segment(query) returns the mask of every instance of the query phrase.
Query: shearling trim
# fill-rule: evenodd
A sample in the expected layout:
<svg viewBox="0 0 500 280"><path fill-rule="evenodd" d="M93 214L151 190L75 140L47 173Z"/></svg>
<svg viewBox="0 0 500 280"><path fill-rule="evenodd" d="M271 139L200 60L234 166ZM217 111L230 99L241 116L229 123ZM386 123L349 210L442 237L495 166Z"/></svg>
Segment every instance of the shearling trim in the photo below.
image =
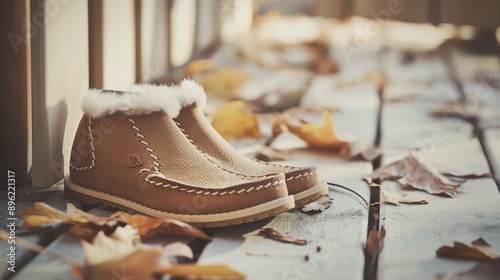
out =
<svg viewBox="0 0 500 280"><path fill-rule="evenodd" d="M82 98L82 108L85 113L93 118L99 118L117 112L121 112L127 115L136 115L147 114L159 111L163 111L173 118L177 117L181 108L195 103L199 107L203 107L206 102L206 96L203 88L194 81L185 79L179 86L171 85L172 86L161 85L159 86L147 84L134 85L129 92L123 92L108 90L102 90L92 89Z"/></svg>
<svg viewBox="0 0 500 280"><path fill-rule="evenodd" d="M117 112L121 112L127 115L141 115L159 111L163 111L172 117L176 117L179 113L181 106L176 97L176 92L180 90L178 86L163 86L139 85L134 87L132 92L121 92L106 90L91 89L82 99L82 110L88 115L93 118L99 118Z"/></svg>
<svg viewBox="0 0 500 280"><path fill-rule="evenodd" d="M180 92L178 92L177 98L182 107L185 107L194 104L199 107L202 108L205 106L207 98L204 89L198 84L194 81L188 79L184 79L180 84Z"/></svg>

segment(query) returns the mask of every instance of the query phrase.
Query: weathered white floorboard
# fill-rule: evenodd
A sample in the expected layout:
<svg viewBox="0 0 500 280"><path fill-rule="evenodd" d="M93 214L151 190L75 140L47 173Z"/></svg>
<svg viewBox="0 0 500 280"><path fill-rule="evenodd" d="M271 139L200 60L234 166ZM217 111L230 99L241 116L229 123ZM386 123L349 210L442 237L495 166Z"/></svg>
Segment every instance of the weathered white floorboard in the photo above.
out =
<svg viewBox="0 0 500 280"><path fill-rule="evenodd" d="M494 166L497 173L496 175L497 177L497 182L500 182L500 128L496 128L494 129L489 129L485 131L486 142L489 147L493 161Z"/></svg>
<svg viewBox="0 0 500 280"><path fill-rule="evenodd" d="M392 192L407 192L416 198L429 200L429 205L404 205L400 206L382 205L380 214L381 223L387 230L384 248L379 258L378 279L435 279L437 274L465 270L474 265L473 261L460 261L437 258L434 253L442 245L451 245L455 241L468 243L482 236L496 248L500 248L500 198L494 181L490 178L469 180L461 186L456 198L432 195L422 191L409 189L392 182L383 181L383 187ZM417 102L401 104L389 104L384 112L383 132L384 160L384 164L403 158L410 153L408 149L390 149L396 143L400 145L422 143L420 152L441 170L462 173L485 173L489 171L487 163L478 140L471 136L471 125L457 119L454 125L447 120L434 119L427 115L430 105L423 106ZM442 133L437 136L437 130Z"/></svg>
<svg viewBox="0 0 500 280"><path fill-rule="evenodd" d="M200 258L199 264L226 263L243 273L250 279L323 279L327 277L334 279L362 279L364 264L363 244L366 239L367 219L368 209L360 199L352 194L341 189L330 187L330 196L334 198L332 206L324 212L312 215L296 210L279 215L273 219L246 225L217 229L214 233L214 240L207 245ZM346 91L332 91L333 78L321 78L321 84L314 90L330 90L323 101L323 107L340 109L333 114L336 131L340 139L354 142L362 146L372 145L376 134L376 118L378 106L378 99L375 86L365 85ZM369 201L369 188L362 179L372 172L371 162L349 161L332 152L311 149L297 137L286 133L277 139L273 146L280 149L293 150L292 157L281 163L297 166L317 165L319 175L322 180L342 184L360 193L365 199ZM302 246L281 243L259 236L260 229L267 226L308 240L308 245ZM308 114L304 116L317 124L321 123L321 114Z"/></svg>

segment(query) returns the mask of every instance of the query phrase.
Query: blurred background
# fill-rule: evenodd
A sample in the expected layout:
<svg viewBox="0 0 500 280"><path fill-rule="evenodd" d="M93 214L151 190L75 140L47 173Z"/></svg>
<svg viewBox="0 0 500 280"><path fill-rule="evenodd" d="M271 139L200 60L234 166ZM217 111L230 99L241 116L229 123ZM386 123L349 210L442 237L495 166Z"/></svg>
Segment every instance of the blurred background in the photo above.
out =
<svg viewBox="0 0 500 280"><path fill-rule="evenodd" d="M308 91L312 80L319 76L331 76L335 81L331 88L344 88L360 80L371 80L376 74L404 80L413 78L397 76L398 68L425 57L439 57L446 61L452 50L473 54L475 63L488 71L494 71L499 67L500 15L500 1L494 0L355 0L70 0L4 0L2 4L0 83L2 103L2 170L14 170L17 175L17 186L47 187L60 180L68 170L69 152L81 113L78 99L90 88L126 90L136 83L173 83L187 76L201 83L214 103L242 99L254 110L259 112L276 111L299 105L312 108L318 107L321 99ZM445 74L441 66L427 66L415 69L415 75L425 81ZM476 75L479 71L472 70L463 75ZM472 65L465 63L458 66L470 69ZM312 94L306 101L303 97Z"/></svg>

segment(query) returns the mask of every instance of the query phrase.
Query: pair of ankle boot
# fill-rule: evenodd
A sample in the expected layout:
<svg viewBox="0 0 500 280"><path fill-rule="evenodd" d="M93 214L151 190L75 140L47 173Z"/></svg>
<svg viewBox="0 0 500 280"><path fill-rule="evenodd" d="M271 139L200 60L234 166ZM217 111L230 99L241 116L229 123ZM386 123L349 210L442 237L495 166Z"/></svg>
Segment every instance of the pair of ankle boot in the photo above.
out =
<svg viewBox="0 0 500 280"><path fill-rule="evenodd" d="M264 163L250 159L240 154L215 131L201 111L206 99L203 89L193 81L185 80L178 86L162 86L142 85L136 86L129 92L102 90L90 90L84 97L82 103L84 114L78 126L72 149L70 164L70 174L65 179L65 191L68 196L87 204L101 203L158 217L175 219L203 227L216 227L249 222L273 216L315 200L328 192L327 186L319 181L315 167L300 168Z"/></svg>

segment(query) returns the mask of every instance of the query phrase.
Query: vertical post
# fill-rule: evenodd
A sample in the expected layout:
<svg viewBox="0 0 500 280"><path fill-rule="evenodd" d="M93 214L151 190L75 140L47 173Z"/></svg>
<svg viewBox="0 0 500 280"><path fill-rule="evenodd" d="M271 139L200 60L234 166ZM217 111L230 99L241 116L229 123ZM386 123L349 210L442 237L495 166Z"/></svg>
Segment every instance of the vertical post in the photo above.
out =
<svg viewBox="0 0 500 280"><path fill-rule="evenodd" d="M0 45L1 62L0 67L0 102L3 106L0 112L1 119L2 143L1 171L6 181L8 169L15 172L16 185L17 189L30 184L29 171L31 164L31 123L30 119L31 103L30 50L30 33L29 0L5 0L0 11L2 22L0 26L0 34L2 38ZM6 182L1 189L7 191Z"/></svg>

